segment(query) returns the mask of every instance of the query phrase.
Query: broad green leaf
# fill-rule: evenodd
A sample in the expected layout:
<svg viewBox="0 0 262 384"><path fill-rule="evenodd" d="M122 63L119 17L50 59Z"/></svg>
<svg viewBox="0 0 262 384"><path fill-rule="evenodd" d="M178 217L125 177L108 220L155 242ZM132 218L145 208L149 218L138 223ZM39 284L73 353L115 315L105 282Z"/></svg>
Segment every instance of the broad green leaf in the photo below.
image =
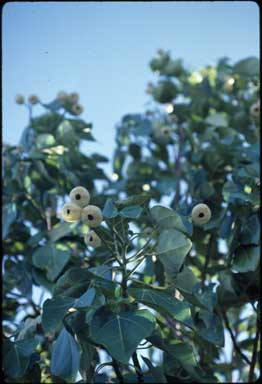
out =
<svg viewBox="0 0 262 384"><path fill-rule="evenodd" d="M135 195L127 197L127 198L115 201L115 205L116 205L118 209L122 209L122 208L130 206L137 205L141 206L148 203L149 201L149 197L141 194L137 194L139 195Z"/></svg>
<svg viewBox="0 0 262 384"><path fill-rule="evenodd" d="M218 127L227 127L228 123L227 122L226 115L223 113L217 113L210 115L205 119L206 123L207 123L213 126Z"/></svg>
<svg viewBox="0 0 262 384"><path fill-rule="evenodd" d="M260 223L258 217L258 215L252 215L247 219L243 225L243 228L241 234L240 240L241 244L245 245L249 245L251 244L255 245L259 244L260 238Z"/></svg>
<svg viewBox="0 0 262 384"><path fill-rule="evenodd" d="M8 235L10 228L11 224L15 221L17 215L17 211L16 206L14 203L8 203L3 206L2 217L3 228L2 231L2 238L4 239Z"/></svg>
<svg viewBox="0 0 262 384"><path fill-rule="evenodd" d="M51 360L51 365L50 367L52 375L57 376L65 380L66 382L71 383L76 379L76 376L79 369L80 357L79 347L75 340L69 332L64 328L63 328L58 337L55 343L52 351Z"/></svg>
<svg viewBox="0 0 262 384"><path fill-rule="evenodd" d="M75 300L74 307L78 309L85 308L91 305L92 305L93 302L96 294L96 290L92 287L88 289L79 299Z"/></svg>
<svg viewBox="0 0 262 384"><path fill-rule="evenodd" d="M166 229L160 233L159 240L157 246L157 254L160 260L164 266L165 270L168 274L172 276L177 275L184 262L186 256L190 250L192 246L191 241L181 232L175 229Z"/></svg>
<svg viewBox="0 0 262 384"><path fill-rule="evenodd" d="M184 218L175 211L169 208L157 205L151 208L150 211L153 218L157 224L161 229L166 229L173 228L186 234L191 235L193 230L192 224L188 222L186 226L184 221L187 220Z"/></svg>
<svg viewBox="0 0 262 384"><path fill-rule="evenodd" d="M236 73L242 76L250 77L255 76L259 76L259 68L260 66L258 58L254 57L251 57L241 60L234 65L234 68L233 68Z"/></svg>
<svg viewBox="0 0 262 384"><path fill-rule="evenodd" d="M127 218L132 218L134 219L139 218L140 215L143 209L143 208L137 205L133 205L135 206L129 206L124 208L120 211L120 215Z"/></svg>
<svg viewBox="0 0 262 384"><path fill-rule="evenodd" d="M33 254L32 259L35 266L43 270L47 270L47 276L50 281L54 281L58 276L65 266L69 260L70 256L70 252L66 247L61 244L55 244L50 242L43 246L37 249Z"/></svg>
<svg viewBox="0 0 262 384"><path fill-rule="evenodd" d="M219 317L215 314L203 309L201 309L198 313L196 318L194 320L195 325L197 333L204 339L212 343L221 347L225 346L224 345L224 331L222 323Z"/></svg>
<svg viewBox="0 0 262 384"><path fill-rule="evenodd" d="M56 242L56 241L72 232L72 231L76 226L78 224L74 223L70 223L64 222L63 223L59 223L54 226L51 231L49 237L50 235L50 239L52 242Z"/></svg>
<svg viewBox="0 0 262 384"><path fill-rule="evenodd" d="M174 283L175 287L181 291L183 295L185 293L192 294L194 286L198 283L198 280L190 268L186 266L184 266L183 270L179 273L177 275L174 281Z"/></svg>
<svg viewBox="0 0 262 384"><path fill-rule="evenodd" d="M44 134L38 134L36 141L36 147L39 149L41 149L53 146L55 143L55 139L53 135L49 134L42 133Z"/></svg>
<svg viewBox="0 0 262 384"><path fill-rule="evenodd" d="M134 312L121 312L117 314L110 311L103 307L96 311L90 326L90 334L93 341L106 347L111 356L123 363L127 364L130 358L135 351L138 344L152 333L155 326L155 321L153 316L148 310L138 310Z"/></svg>
<svg viewBox="0 0 262 384"><path fill-rule="evenodd" d="M217 302L217 299L216 294L213 289L215 285L214 283L210 283L207 287L202 288L200 283L199 283L194 286L193 290L193 294L196 300L206 308L210 311L214 311L213 310Z"/></svg>
<svg viewBox="0 0 262 384"><path fill-rule="evenodd" d="M56 283L54 289L54 295L60 295L73 297L77 298L84 294L88 288L91 282L93 286L98 287L103 291L104 291L108 294L112 294L114 292L115 286L113 282L107 279L99 277L92 273L91 273L89 269L85 268L73 267L60 277Z"/></svg>
<svg viewBox="0 0 262 384"><path fill-rule="evenodd" d="M118 215L118 211L113 202L111 199L107 199L107 200L103 209L103 217L110 219L116 217Z"/></svg>
<svg viewBox="0 0 262 384"><path fill-rule="evenodd" d="M4 348L4 368L7 375L13 378L18 378L23 376L27 369L30 361L30 357L34 351L39 342L36 338L29 338L31 339L26 339L13 342L5 341Z"/></svg>
<svg viewBox="0 0 262 384"><path fill-rule="evenodd" d="M36 331L36 328L38 324L41 324L41 317L40 315L35 318L27 318L25 322L21 324L21 328L19 327L20 330L18 335L17 340L22 340L30 338L34 336Z"/></svg>
<svg viewBox="0 0 262 384"><path fill-rule="evenodd" d="M54 332L58 330L62 323L62 320L67 312L69 308L74 307L75 299L68 297L59 296L51 299L47 299L44 303L43 307L42 322L43 327L46 332Z"/></svg>
<svg viewBox="0 0 262 384"><path fill-rule="evenodd" d="M235 251L235 255L233 264L232 269L235 271L240 272L244 272L255 271L257 268L259 264L260 258L260 248L257 246L241 246Z"/></svg>
<svg viewBox="0 0 262 384"><path fill-rule="evenodd" d="M192 347L188 344L177 341L169 345L167 345L167 352L171 355L177 360L184 366L196 366L197 364L194 353Z"/></svg>
<svg viewBox="0 0 262 384"><path fill-rule="evenodd" d="M129 288L128 293L138 301L163 313L164 314L168 314L178 321L183 323L191 328L193 326L190 309L189 305L185 302L179 300L172 296L168 293L150 289Z"/></svg>

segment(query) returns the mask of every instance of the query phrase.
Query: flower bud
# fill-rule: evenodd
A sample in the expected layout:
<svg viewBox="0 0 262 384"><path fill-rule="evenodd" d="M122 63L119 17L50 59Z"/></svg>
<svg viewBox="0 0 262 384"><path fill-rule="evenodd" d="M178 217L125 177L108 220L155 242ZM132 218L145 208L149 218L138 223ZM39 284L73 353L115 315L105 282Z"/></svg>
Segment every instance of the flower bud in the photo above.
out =
<svg viewBox="0 0 262 384"><path fill-rule="evenodd" d="M156 127L155 131L154 132L154 137L156 142L162 144L167 144L170 142L171 134L172 131L170 127L166 126L161 126L163 127Z"/></svg>
<svg viewBox="0 0 262 384"><path fill-rule="evenodd" d="M81 217L83 218L81 219L91 227L98 227L102 221L103 219L102 213L99 207L93 205L89 205L84 208L83 208Z"/></svg>
<svg viewBox="0 0 262 384"><path fill-rule="evenodd" d="M83 111L84 109L82 105L78 104L74 104L71 109L71 113L75 115L80 115Z"/></svg>
<svg viewBox="0 0 262 384"><path fill-rule="evenodd" d="M15 101L16 103L20 105L24 104L25 100L23 95L18 94L17 96L16 94Z"/></svg>
<svg viewBox="0 0 262 384"><path fill-rule="evenodd" d="M67 203L63 206L62 211L62 217L65 221L69 222L73 222L78 221L81 217L81 208L77 205L73 203Z"/></svg>
<svg viewBox="0 0 262 384"><path fill-rule="evenodd" d="M201 225L205 224L210 220L211 216L211 211L209 207L205 204L198 204L193 208L192 213L192 218L193 222L197 225Z"/></svg>
<svg viewBox="0 0 262 384"><path fill-rule="evenodd" d="M92 230L85 236L85 243L87 246L91 246L95 248L101 246L101 240L99 236Z"/></svg>
<svg viewBox="0 0 262 384"><path fill-rule="evenodd" d="M30 95L28 98L28 102L32 105L34 105L38 103L39 101L39 99L37 95Z"/></svg>
<svg viewBox="0 0 262 384"><path fill-rule="evenodd" d="M69 94L69 99L71 103L76 104L79 100L79 94L75 92L73 92Z"/></svg>
<svg viewBox="0 0 262 384"><path fill-rule="evenodd" d="M72 189L69 196L71 201L72 202L77 205L81 207L83 207L87 206L90 200L90 195L87 189L81 186L79 186Z"/></svg>

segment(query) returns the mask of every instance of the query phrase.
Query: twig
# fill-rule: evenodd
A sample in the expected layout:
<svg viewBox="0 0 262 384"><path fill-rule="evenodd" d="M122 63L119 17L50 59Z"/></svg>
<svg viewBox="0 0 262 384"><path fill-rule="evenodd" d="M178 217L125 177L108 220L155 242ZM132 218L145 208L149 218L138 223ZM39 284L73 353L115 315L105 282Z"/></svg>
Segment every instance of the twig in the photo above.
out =
<svg viewBox="0 0 262 384"><path fill-rule="evenodd" d="M112 365L116 374L117 378L119 383L122 384L124 383L124 380L122 375L118 364L116 360L114 359L112 359Z"/></svg>
<svg viewBox="0 0 262 384"><path fill-rule="evenodd" d="M132 359L134 364L137 377L139 383L144 383L144 379L142 371L138 360L137 354L135 351L132 356Z"/></svg>
<svg viewBox="0 0 262 384"><path fill-rule="evenodd" d="M214 240L215 239L213 233L211 233L207 249L207 253L206 254L204 267L203 267L201 275L201 287L204 288L206 276L208 265L210 260L211 252Z"/></svg>
<svg viewBox="0 0 262 384"><path fill-rule="evenodd" d="M236 351L246 363L250 365L251 363L249 359L246 356L241 350L238 345L232 330L230 326L229 321L227 317L226 313L221 307L221 313L225 323L226 327L228 330L230 334L234 347L234 348Z"/></svg>
<svg viewBox="0 0 262 384"><path fill-rule="evenodd" d="M259 336L259 327L258 316L257 319L257 327L256 334L253 346L252 356L249 373L248 382L253 382L253 381L255 366L257 358L257 352Z"/></svg>

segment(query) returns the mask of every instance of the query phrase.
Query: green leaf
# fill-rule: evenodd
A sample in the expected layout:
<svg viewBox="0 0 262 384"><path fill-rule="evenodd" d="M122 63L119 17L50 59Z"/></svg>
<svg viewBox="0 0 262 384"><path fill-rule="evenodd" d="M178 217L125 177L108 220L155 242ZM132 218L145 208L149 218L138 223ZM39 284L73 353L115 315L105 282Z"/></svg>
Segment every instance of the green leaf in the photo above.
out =
<svg viewBox="0 0 262 384"><path fill-rule="evenodd" d="M38 249L33 253L32 260L34 265L39 268L47 271L47 276L49 280L54 281L63 269L69 260L70 256L70 252L66 247L61 244L55 244L50 242Z"/></svg>
<svg viewBox="0 0 262 384"><path fill-rule="evenodd" d="M15 342L5 341L4 346L4 365L5 373L9 376L13 378L18 378L23 376L27 369L30 361L30 357L34 351L39 342L36 338L31 338L29 339L20 340Z"/></svg>
<svg viewBox="0 0 262 384"><path fill-rule="evenodd" d="M210 311L214 311L213 310L217 302L217 299L216 294L213 290L213 289L215 285L214 283L210 283L207 287L202 288L200 283L199 283L194 286L193 290L193 294L196 300L206 308Z"/></svg>
<svg viewBox="0 0 262 384"><path fill-rule="evenodd" d="M238 74L242 76L250 77L255 76L259 76L259 66L260 66L258 58L254 57L251 57L241 60L234 65L233 70Z"/></svg>
<svg viewBox="0 0 262 384"><path fill-rule="evenodd" d="M127 218L132 218L134 219L139 218L140 215L143 209L143 208L137 205L133 205L133 206L126 207L124 208L120 211L120 215Z"/></svg>
<svg viewBox="0 0 262 384"><path fill-rule="evenodd" d="M260 248L257 246L240 246L235 252L234 260L232 268L235 271L240 272L244 272L255 271L257 268L259 264L260 258Z"/></svg>
<svg viewBox="0 0 262 384"><path fill-rule="evenodd" d="M75 340L69 332L64 328L63 328L58 337L55 343L52 351L51 360L51 367L50 367L52 375L59 377L70 383L74 382L76 378L77 373L79 369L80 357L79 349L78 345Z"/></svg>
<svg viewBox="0 0 262 384"><path fill-rule="evenodd" d="M183 295L184 294L187 293L192 295L194 286L198 283L198 280L190 268L186 266L184 266L183 270L179 273L177 275L174 281L174 283L175 287L181 291Z"/></svg>
<svg viewBox="0 0 262 384"><path fill-rule="evenodd" d="M189 305L185 302L179 300L169 294L169 293L151 289L129 288L128 293L138 301L155 309L164 314L168 314L178 321L181 322L190 327L194 327L193 326L190 309Z"/></svg>
<svg viewBox="0 0 262 384"><path fill-rule="evenodd" d="M60 295L73 297L77 298L85 293L91 282L95 287L99 287L100 289L108 294L113 294L115 287L114 283L107 279L99 277L92 273L86 268L73 267L63 274L57 281L54 288L54 295Z"/></svg>
<svg viewBox="0 0 262 384"><path fill-rule="evenodd" d="M2 217L3 228L2 231L2 238L5 239L9 232L11 224L15 221L17 215L17 211L16 206L14 203L8 203L3 206Z"/></svg>
<svg viewBox="0 0 262 384"><path fill-rule="evenodd" d="M56 142L54 136L50 134L45 134L43 133L38 135L36 141L36 147L39 149L41 149L53 146L55 143Z"/></svg>
<svg viewBox="0 0 262 384"><path fill-rule="evenodd" d="M68 235L68 234L72 232L72 230L76 227L77 223L69 223L65 222L63 223L59 223L54 226L51 231L49 235L51 242L55 242L61 238Z"/></svg>
<svg viewBox="0 0 262 384"><path fill-rule="evenodd" d="M166 229L173 228L175 229L191 236L193 231L193 228L192 223L187 222L187 225L185 225L185 217L183 217L173 210L159 205L158 205L151 208L150 211L153 218L157 224L161 229Z"/></svg>
<svg viewBox="0 0 262 384"><path fill-rule="evenodd" d="M223 113L215 113L211 115L210 115L205 119L206 123L216 127L227 127L228 124L226 119L226 115Z"/></svg>
<svg viewBox="0 0 262 384"><path fill-rule="evenodd" d="M62 320L67 312L69 308L73 307L75 302L75 299L71 298L58 296L58 297L53 298L51 299L47 299L44 303L43 307L42 322L43 327L45 332L54 332L58 330L62 323Z"/></svg>
<svg viewBox="0 0 262 384"><path fill-rule="evenodd" d="M167 346L167 352L178 361L181 365L186 366L196 366L197 364L194 353L192 347L188 344L176 341L176 342Z"/></svg>
<svg viewBox="0 0 262 384"><path fill-rule="evenodd" d="M224 331L222 323L219 317L215 314L203 309L201 309L197 314L196 318L194 320L197 333L204 339L212 343L221 347L225 346L224 345Z"/></svg>
<svg viewBox="0 0 262 384"><path fill-rule="evenodd" d="M118 215L118 211L111 199L107 199L107 200L103 209L103 217L110 219L116 217Z"/></svg>
<svg viewBox="0 0 262 384"><path fill-rule="evenodd" d="M241 244L246 245L251 245L249 244L257 245L259 244L260 238L260 223L258 217L258 215L251 215L245 222L243 226L243 231L242 229L240 240Z"/></svg>
<svg viewBox="0 0 262 384"><path fill-rule="evenodd" d="M91 305L92 305L93 302L96 294L96 290L92 287L88 289L79 299L75 300L74 307L78 309L85 308Z"/></svg>
<svg viewBox="0 0 262 384"><path fill-rule="evenodd" d="M135 351L138 345L141 341L152 333L155 326L155 321L153 316L148 310L138 310L135 312L121 312L117 314L112 312L105 307L102 307L96 311L90 326L90 334L93 341L106 347L111 356L123 363L127 364L130 358Z"/></svg>
<svg viewBox="0 0 262 384"><path fill-rule="evenodd" d="M166 229L160 233L159 240L157 246L157 253L160 260L164 266L166 273L172 276L176 275L179 271L183 264L186 256L190 250L192 246L191 241L183 234L175 229Z"/></svg>

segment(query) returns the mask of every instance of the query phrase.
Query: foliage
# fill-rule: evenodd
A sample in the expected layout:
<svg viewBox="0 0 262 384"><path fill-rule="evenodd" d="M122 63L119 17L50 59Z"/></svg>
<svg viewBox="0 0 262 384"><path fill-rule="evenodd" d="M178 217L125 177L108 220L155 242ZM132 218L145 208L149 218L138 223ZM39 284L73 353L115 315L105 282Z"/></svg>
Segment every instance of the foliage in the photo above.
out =
<svg viewBox="0 0 262 384"><path fill-rule="evenodd" d="M232 371L237 370L239 381L251 381L258 377L258 326L260 222L259 217L260 198L259 159L259 115L253 111L259 95L259 68L257 58L247 58L231 66L227 58L220 59L217 64L194 72L185 68L181 59L173 60L168 52L160 50L149 64L157 77L156 84L150 84L147 91L153 96L152 109L142 114L125 115L117 127L116 142L112 163L114 178L107 177L100 164L108 160L102 155L83 150L82 142L94 141L91 124L79 118L75 107L78 97L61 93L49 104L38 102L46 110L44 114L34 117L29 103L29 122L18 146L5 145L3 152L3 173L4 192L3 219L4 370L7 382L123 382L207 382L232 381ZM102 209L103 223L92 229L100 240L95 248L87 247L84 240L89 228L84 221L68 223L61 219L62 205L67 201L71 189L81 185L88 189L92 204ZM206 204L211 210L211 220L198 226L190 215L196 204ZM223 359L226 329L233 341L233 351L229 361ZM50 298L37 300L36 287L49 294Z"/></svg>

